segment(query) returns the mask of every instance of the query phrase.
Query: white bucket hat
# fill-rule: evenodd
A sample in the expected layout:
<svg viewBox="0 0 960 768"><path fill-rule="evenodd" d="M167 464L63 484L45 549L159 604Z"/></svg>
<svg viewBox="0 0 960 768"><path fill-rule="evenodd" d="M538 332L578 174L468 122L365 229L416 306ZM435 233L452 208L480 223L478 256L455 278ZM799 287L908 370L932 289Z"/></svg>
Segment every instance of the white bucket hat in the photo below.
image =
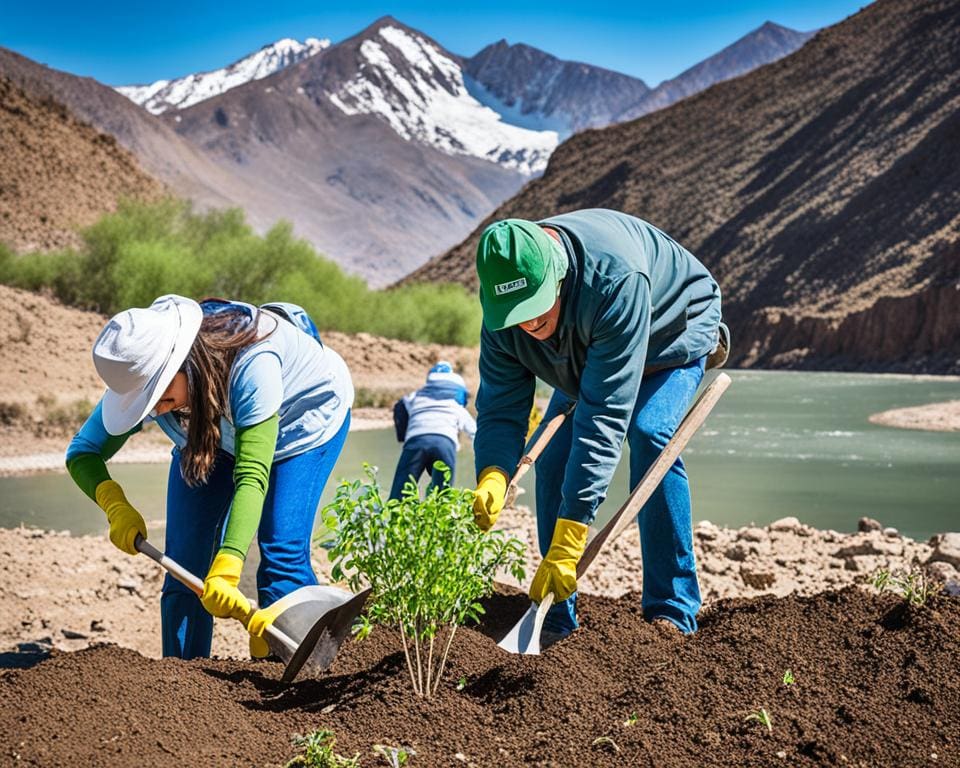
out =
<svg viewBox="0 0 960 768"><path fill-rule="evenodd" d="M200 305L194 300L172 294L159 297L147 308L132 308L117 314L106 324L94 343L93 358L96 370L108 388L102 400L102 418L107 432L113 435L122 435L141 422L154 407L173 379L187 357L199 330L203 315Z"/></svg>

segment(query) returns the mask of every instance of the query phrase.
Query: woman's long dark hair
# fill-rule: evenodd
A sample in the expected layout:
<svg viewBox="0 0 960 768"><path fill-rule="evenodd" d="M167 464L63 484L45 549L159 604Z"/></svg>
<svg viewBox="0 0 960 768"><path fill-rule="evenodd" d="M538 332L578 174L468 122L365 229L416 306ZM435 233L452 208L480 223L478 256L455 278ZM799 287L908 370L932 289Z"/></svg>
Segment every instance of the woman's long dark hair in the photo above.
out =
<svg viewBox="0 0 960 768"><path fill-rule="evenodd" d="M260 313L258 308L252 316L245 309L228 307L205 316L190 352L181 370L186 374L189 413L180 416L187 430L187 444L181 452L181 476L190 487L206 483L215 462L221 439L220 420L227 408L230 371L238 353L244 348L258 340Z"/></svg>

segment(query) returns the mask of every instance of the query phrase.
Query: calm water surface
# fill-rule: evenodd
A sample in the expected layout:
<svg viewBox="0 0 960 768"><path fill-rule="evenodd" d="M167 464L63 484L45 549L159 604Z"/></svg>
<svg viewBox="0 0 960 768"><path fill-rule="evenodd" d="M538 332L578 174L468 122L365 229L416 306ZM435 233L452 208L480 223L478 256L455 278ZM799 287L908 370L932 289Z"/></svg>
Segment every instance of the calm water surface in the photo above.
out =
<svg viewBox="0 0 960 768"><path fill-rule="evenodd" d="M916 379L895 376L733 371L733 384L685 453L694 499L694 518L724 525L765 524L789 514L817 527L854 530L859 516L872 516L910 536L922 538L943 530L960 530L960 433L939 433L893 429L869 424L868 415L887 409L960 398L960 380L940 378ZM18 478L0 478L0 526L28 525L82 533L101 532L106 528L102 512L78 490L67 475L49 474ZM384 485L389 486L400 450L391 430L350 433L334 477L358 477L364 460L380 467ZM110 470L155 530L162 525L167 469L164 465L116 465ZM626 460L615 477L599 517L605 520L627 496ZM473 482L473 453L467 448L460 453L458 479L465 484ZM533 504L533 473L525 483L524 503ZM332 481L324 494L324 503L333 496Z"/></svg>

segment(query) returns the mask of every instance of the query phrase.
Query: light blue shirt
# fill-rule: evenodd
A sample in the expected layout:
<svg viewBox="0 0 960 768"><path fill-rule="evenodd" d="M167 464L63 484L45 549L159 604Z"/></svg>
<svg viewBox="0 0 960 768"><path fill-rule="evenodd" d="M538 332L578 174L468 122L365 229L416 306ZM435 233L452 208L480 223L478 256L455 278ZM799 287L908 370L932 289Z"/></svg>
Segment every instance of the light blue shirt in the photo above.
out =
<svg viewBox="0 0 960 768"><path fill-rule="evenodd" d="M234 454L235 428L255 425L277 414L279 418L279 433L274 459L278 461L316 448L334 437L342 426L353 403L354 389L346 363L334 350L305 333L288 321L263 310L260 321L261 340L242 350L236 357L229 376L228 411L221 419L221 449ZM80 453L98 453L109 436L103 425L99 404L68 447L67 460ZM157 424L178 448L184 448L188 435L174 415L167 413L156 418ZM240 306L253 313L256 308L239 302L232 302L225 306ZM217 311L204 304L205 313Z"/></svg>
<svg viewBox="0 0 960 768"><path fill-rule="evenodd" d="M458 444L459 432L465 432L471 440L476 432L476 422L461 402L466 402L466 390L462 377L455 373L431 372L428 377L426 386L407 395L403 399L408 415L408 422L405 438L405 442L415 437L427 434L444 436L451 440L456 448Z"/></svg>

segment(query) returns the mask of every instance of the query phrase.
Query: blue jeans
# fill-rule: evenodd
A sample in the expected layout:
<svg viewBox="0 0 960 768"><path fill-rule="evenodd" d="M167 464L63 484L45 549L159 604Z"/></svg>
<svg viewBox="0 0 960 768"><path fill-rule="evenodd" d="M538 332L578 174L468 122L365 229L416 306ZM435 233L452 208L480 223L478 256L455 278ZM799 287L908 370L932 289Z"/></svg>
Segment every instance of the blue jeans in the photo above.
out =
<svg viewBox="0 0 960 768"><path fill-rule="evenodd" d="M317 584L310 557L313 524L322 491L345 442L350 422L349 414L342 427L332 439L319 447L273 464L257 536L261 555L257 576L258 604L264 608L299 587ZM200 578L204 578L220 543L234 493L233 473L234 457L221 451L205 485L189 487L180 474L179 451L175 451L169 474L167 496L167 521L165 553ZM162 655L187 659L210 656L213 620L194 593L168 574L164 582L161 599Z"/></svg>
<svg viewBox="0 0 960 768"><path fill-rule="evenodd" d="M642 607L646 619L664 618L674 623L686 634L697 630L696 616L701 604L693 549L690 488L682 459L678 458L638 515L643 566ZM705 357L684 366L663 370L644 377L627 433L630 450L630 487L635 488L674 433L693 400L704 374ZM572 419L568 419L553 438L536 463L536 486L538 538L541 555L545 556L550 544L562 499L561 485L572 443ZM551 608L545 620L544 629L566 635L578 627L575 594ZM544 416L544 423L565 408L570 399L556 391Z"/></svg>
<svg viewBox="0 0 960 768"><path fill-rule="evenodd" d="M457 445L446 436L435 434L423 434L411 438L405 442L398 463L390 495L391 500L401 498L403 487L411 476L416 483L424 472L431 472L431 483L427 491L434 487L445 487L444 475L433 468L434 462L441 461L450 468L452 483L455 470L457 450Z"/></svg>

